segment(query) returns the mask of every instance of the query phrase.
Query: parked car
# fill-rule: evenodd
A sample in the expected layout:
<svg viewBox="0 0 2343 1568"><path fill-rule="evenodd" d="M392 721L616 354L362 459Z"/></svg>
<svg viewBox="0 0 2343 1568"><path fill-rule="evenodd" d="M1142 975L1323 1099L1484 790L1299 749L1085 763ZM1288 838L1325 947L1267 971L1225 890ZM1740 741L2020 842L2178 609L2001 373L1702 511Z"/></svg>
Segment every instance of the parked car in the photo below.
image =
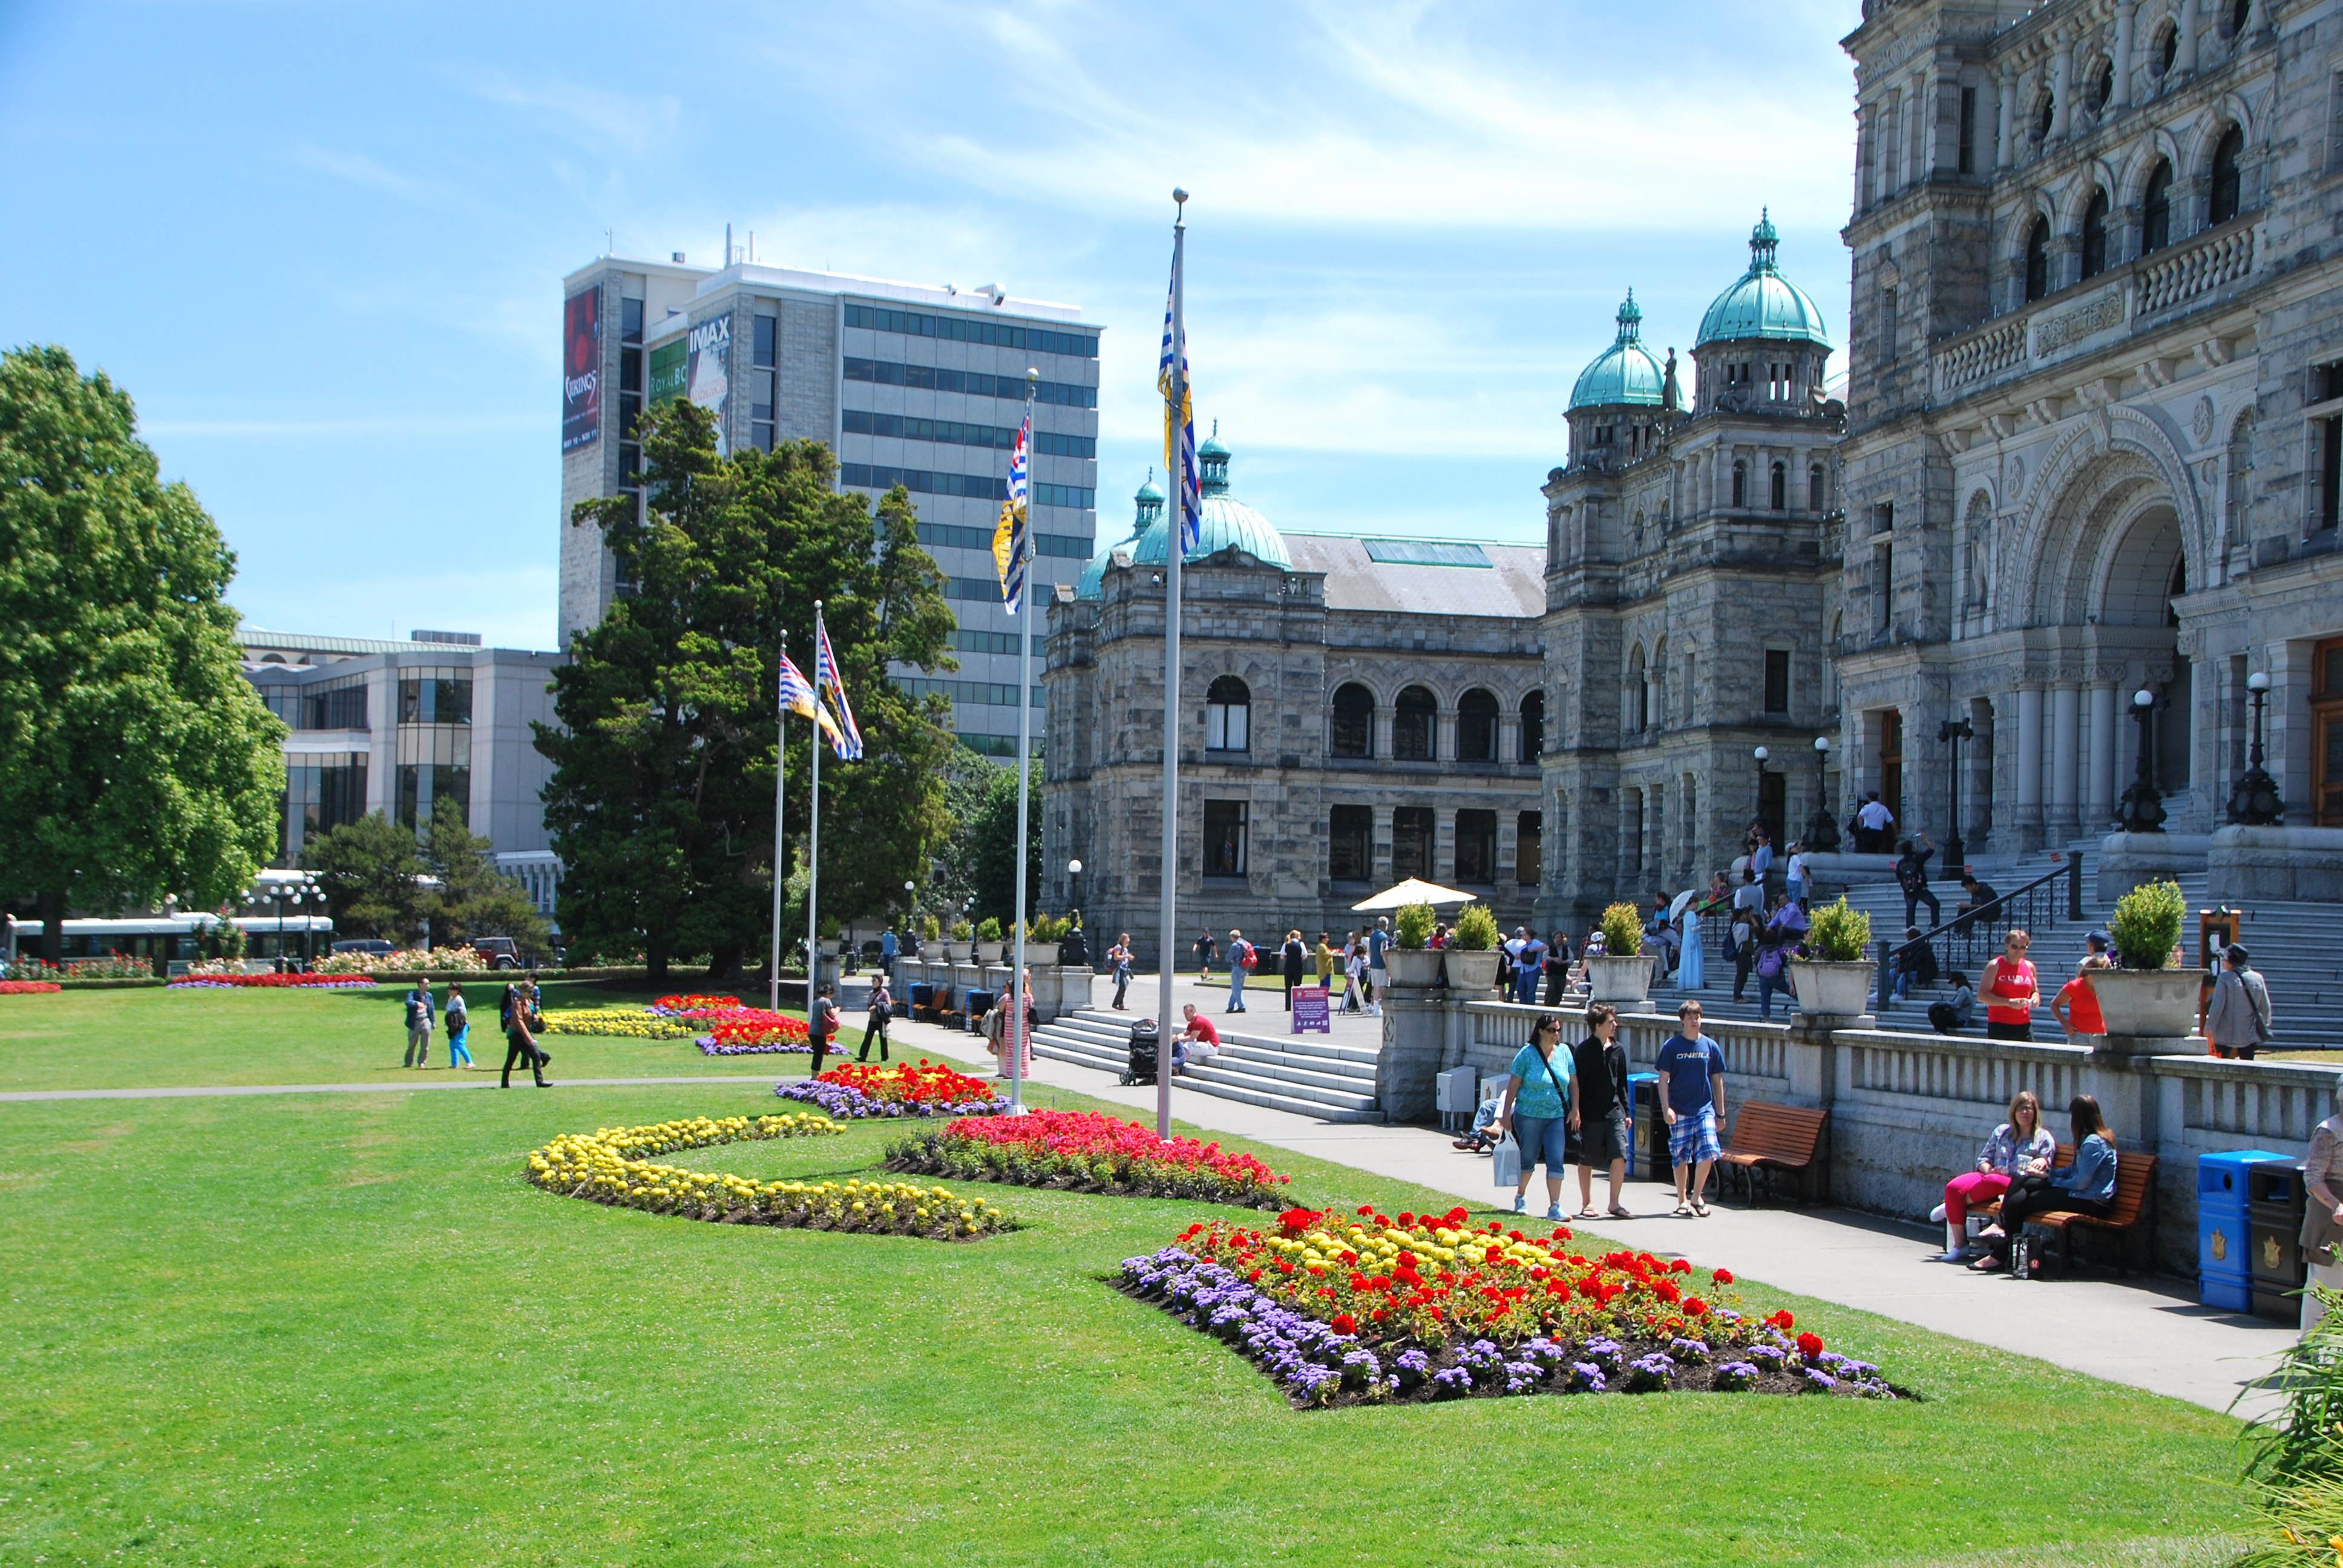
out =
<svg viewBox="0 0 2343 1568"><path fill-rule="evenodd" d="M477 937L470 940L469 945L487 960L492 970L500 970L516 969L521 966L521 958L512 939L502 937Z"/></svg>
<svg viewBox="0 0 2343 1568"><path fill-rule="evenodd" d="M394 944L387 940L379 939L351 939L334 941L331 946L331 951L336 954L349 953L359 953L376 956L387 956L395 951Z"/></svg>

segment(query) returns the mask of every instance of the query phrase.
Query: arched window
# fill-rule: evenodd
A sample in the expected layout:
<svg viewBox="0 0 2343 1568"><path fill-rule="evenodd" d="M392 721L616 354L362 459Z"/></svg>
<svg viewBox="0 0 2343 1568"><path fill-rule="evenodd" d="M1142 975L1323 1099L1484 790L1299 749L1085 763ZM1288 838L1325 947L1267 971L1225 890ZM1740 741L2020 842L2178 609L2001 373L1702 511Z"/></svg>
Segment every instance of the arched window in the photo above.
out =
<svg viewBox="0 0 2343 1568"><path fill-rule="evenodd" d="M2178 45L2178 30L2177 23L2167 21L2158 33L2155 47L2155 74L2160 78L2167 76L2176 64Z"/></svg>
<svg viewBox="0 0 2343 1568"><path fill-rule="evenodd" d="M2112 60L2101 62L2099 69L2093 79L2090 107L2095 114L2103 112L2112 99L2115 81L2115 69Z"/></svg>
<svg viewBox="0 0 2343 1568"><path fill-rule="evenodd" d="M1353 681L1337 689L1332 700L1331 751L1337 758L1364 759L1373 757L1374 699L1368 688Z"/></svg>
<svg viewBox="0 0 2343 1568"><path fill-rule="evenodd" d="M2226 540L2233 546L2245 541L2250 498L2251 461L2250 451L2254 416L2249 411L2238 419L2231 433L2227 451L2226 519Z"/></svg>
<svg viewBox="0 0 2343 1568"><path fill-rule="evenodd" d="M1470 762L1493 762L1498 760L1499 707L1496 699L1487 689L1475 688L1464 693L1458 703L1458 759Z"/></svg>
<svg viewBox="0 0 2343 1568"><path fill-rule="evenodd" d="M1736 508L1745 507L1746 464L1737 460L1733 464L1731 487L1731 506Z"/></svg>
<svg viewBox="0 0 2343 1568"><path fill-rule="evenodd" d="M1825 510L1826 494L1826 482L1825 470L1822 465L1815 464L1810 467L1808 480L1808 510L1813 513L1819 514Z"/></svg>
<svg viewBox="0 0 2343 1568"><path fill-rule="evenodd" d="M2233 41L2245 34L2250 18L2251 0L2230 0L2224 16L2224 35Z"/></svg>
<svg viewBox="0 0 2343 1568"><path fill-rule="evenodd" d="M1644 653L1639 644L1632 652L1626 671L1625 714L1628 729L1640 732L1650 723L1650 690Z"/></svg>
<svg viewBox="0 0 2343 1568"><path fill-rule="evenodd" d="M1773 510L1779 511L1786 509L1786 465L1780 461L1772 464L1770 478L1770 504Z"/></svg>
<svg viewBox="0 0 2343 1568"><path fill-rule="evenodd" d="M2081 241L2081 276L2087 279L2106 270L2107 263L2107 232L2110 206L2107 192L2101 190L2094 193L2084 216Z"/></svg>
<svg viewBox="0 0 2343 1568"><path fill-rule="evenodd" d="M1205 715L1206 728L1205 747L1208 751L1240 752L1249 750L1250 693L1245 682L1236 677L1224 675L1215 679L1209 688Z"/></svg>
<svg viewBox="0 0 2343 1568"><path fill-rule="evenodd" d="M2221 136L2212 158L2207 220L2209 226L2217 226L2236 218L2241 210L2242 180L2240 165L2245 144L2241 129L2232 125Z"/></svg>
<svg viewBox="0 0 2343 1568"><path fill-rule="evenodd" d="M1394 705L1393 757L1403 760L1433 760L1434 754L1436 704L1431 691L1420 686L1410 686L1400 692Z"/></svg>
<svg viewBox="0 0 2343 1568"><path fill-rule="evenodd" d="M2046 218L2037 217L2028 232L2026 246L2024 266L2025 297L2027 302L2040 300L2050 291L2049 262L2050 227Z"/></svg>
<svg viewBox="0 0 2343 1568"><path fill-rule="evenodd" d="M2046 92L2041 97L2036 114L2034 136L2037 141L2048 138L2055 123L2056 114L2056 99L2053 94Z"/></svg>
<svg viewBox="0 0 2343 1568"><path fill-rule="evenodd" d="M2174 173L2169 160L2159 159L2148 178L2144 191L2141 251L2144 256L2166 247L2171 241L2171 191L2174 181Z"/></svg>
<svg viewBox="0 0 2343 1568"><path fill-rule="evenodd" d="M1543 755L1545 712L1544 692L1541 689L1532 691L1523 698L1520 710L1520 760L1524 764L1536 762Z"/></svg>

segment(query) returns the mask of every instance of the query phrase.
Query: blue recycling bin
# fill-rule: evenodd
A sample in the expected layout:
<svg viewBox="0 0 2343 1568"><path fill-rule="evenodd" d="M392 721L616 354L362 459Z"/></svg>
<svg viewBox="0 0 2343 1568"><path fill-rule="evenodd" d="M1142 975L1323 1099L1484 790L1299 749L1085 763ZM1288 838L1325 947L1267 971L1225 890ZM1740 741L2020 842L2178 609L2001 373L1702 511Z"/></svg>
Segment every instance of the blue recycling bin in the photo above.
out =
<svg viewBox="0 0 2343 1568"><path fill-rule="evenodd" d="M2253 1267L2249 1243L2249 1167L2265 1163L2293 1164L2292 1157L2265 1150L2209 1152L2198 1158L2197 1202L2198 1218L2200 1303L2209 1307L2243 1313L2253 1311Z"/></svg>

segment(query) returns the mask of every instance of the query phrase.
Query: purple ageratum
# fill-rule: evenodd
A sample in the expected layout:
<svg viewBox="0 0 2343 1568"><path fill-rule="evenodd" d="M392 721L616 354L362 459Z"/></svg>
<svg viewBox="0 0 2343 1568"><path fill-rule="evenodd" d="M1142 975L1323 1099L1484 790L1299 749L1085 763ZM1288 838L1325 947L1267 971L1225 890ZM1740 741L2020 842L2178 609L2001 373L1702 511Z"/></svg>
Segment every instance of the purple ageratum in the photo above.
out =
<svg viewBox="0 0 2343 1568"><path fill-rule="evenodd" d="M1666 1353L1655 1352L1636 1359L1628 1368L1627 1385L1632 1392L1649 1392L1665 1389L1676 1372L1676 1363Z"/></svg>
<svg viewBox="0 0 2343 1568"><path fill-rule="evenodd" d="M1759 1363L1770 1371L1776 1372L1784 1371L1789 1354L1779 1347L1765 1344L1757 1344L1748 1347L1745 1353L1747 1359Z"/></svg>
<svg viewBox="0 0 2343 1568"><path fill-rule="evenodd" d="M1432 1374L1431 1383L1437 1398L1458 1397L1470 1392L1473 1385L1473 1373L1462 1367L1449 1367Z"/></svg>
<svg viewBox="0 0 2343 1568"><path fill-rule="evenodd" d="M705 1056L722 1057L759 1054L811 1054L811 1042L750 1042L719 1043L711 1033L696 1037L694 1042Z"/></svg>
<svg viewBox="0 0 2343 1568"><path fill-rule="evenodd" d="M1402 1352L1395 1360L1395 1382L1402 1382L1411 1387L1428 1380L1432 1374L1431 1362L1427 1353L1420 1349L1410 1349Z"/></svg>
<svg viewBox="0 0 2343 1568"><path fill-rule="evenodd" d="M1603 1392L1607 1389L1604 1372L1594 1363L1586 1362L1576 1362L1572 1364L1566 1387L1569 1392Z"/></svg>
<svg viewBox="0 0 2343 1568"><path fill-rule="evenodd" d="M1624 1347L1616 1341L1604 1336L1586 1341L1581 1347L1582 1353L1607 1375L1616 1375L1624 1362Z"/></svg>
<svg viewBox="0 0 2343 1568"><path fill-rule="evenodd" d="M1669 1353L1680 1362L1697 1363L1706 1362L1710 1354L1710 1347L1701 1340L1676 1336L1670 1341Z"/></svg>
<svg viewBox="0 0 2343 1568"><path fill-rule="evenodd" d="M1380 1361L1372 1352L1363 1349L1353 1349L1343 1353L1341 1358L1341 1373L1344 1382L1354 1386L1375 1383L1382 1376Z"/></svg>
<svg viewBox="0 0 2343 1568"><path fill-rule="evenodd" d="M1838 1380L1819 1369L1810 1368L1804 1372L1805 1389L1809 1392L1828 1393L1838 1387Z"/></svg>
<svg viewBox="0 0 2343 1568"><path fill-rule="evenodd" d="M1541 1335L1525 1342L1519 1349L1530 1359L1547 1370L1559 1369L1569 1360L1565 1346L1550 1338Z"/></svg>
<svg viewBox="0 0 2343 1568"><path fill-rule="evenodd" d="M1761 1374L1757 1366L1747 1361L1735 1361L1724 1363L1717 1367L1714 1378L1714 1387L1720 1391L1734 1392L1746 1390L1754 1386Z"/></svg>
<svg viewBox="0 0 2343 1568"><path fill-rule="evenodd" d="M1534 1362L1522 1361L1511 1361L1503 1363L1504 1385L1506 1393L1516 1394L1534 1392L1544 1379L1544 1369Z"/></svg>

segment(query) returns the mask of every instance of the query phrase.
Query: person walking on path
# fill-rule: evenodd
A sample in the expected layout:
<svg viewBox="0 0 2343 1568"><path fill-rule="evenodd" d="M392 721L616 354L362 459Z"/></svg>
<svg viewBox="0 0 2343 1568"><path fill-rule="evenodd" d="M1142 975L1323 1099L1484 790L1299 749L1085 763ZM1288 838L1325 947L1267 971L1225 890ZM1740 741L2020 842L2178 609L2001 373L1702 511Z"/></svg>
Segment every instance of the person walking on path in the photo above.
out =
<svg viewBox="0 0 2343 1568"><path fill-rule="evenodd" d="M2307 1199L2305 1220L2299 1236L2308 1265L2300 1316L2301 1332L2306 1334L2324 1319L2328 1312L2315 1287L2343 1292L2343 1256L2338 1256L2338 1242L2343 1241L2343 1076L2337 1077L2329 1115L2313 1129L2304 1168Z"/></svg>
<svg viewBox="0 0 2343 1568"><path fill-rule="evenodd" d="M435 1003L427 980L418 980L406 1000L405 1018L407 1038L403 1067L416 1069L427 1068L435 1013Z"/></svg>
<svg viewBox="0 0 2343 1568"><path fill-rule="evenodd" d="M2015 1177L2003 1198L1999 1223L1983 1233L1992 1251L1970 1266L1981 1273L2005 1267L2030 1214L2056 1210L2067 1210L2103 1218L2112 1210L2118 1172L2118 1157L2114 1137L2094 1096L2077 1095L2069 1102L2070 1133L2076 1152L2069 1167Z"/></svg>
<svg viewBox="0 0 2343 1568"><path fill-rule="evenodd" d="M1332 994L1332 979L1338 966L1340 957L1331 944L1329 932L1322 931L1313 952L1314 971L1318 986L1327 989L1330 999Z"/></svg>
<svg viewBox="0 0 2343 1568"><path fill-rule="evenodd" d="M1371 1016L1382 1017L1381 997L1388 988L1387 950L1392 941L1389 916L1378 916L1374 929L1368 936L1369 980L1371 990L1368 1010Z"/></svg>
<svg viewBox="0 0 2343 1568"><path fill-rule="evenodd" d="M1021 1076L1030 1077L1031 1070L1031 1039L1039 1019L1032 994L1031 970L1023 974L1021 1029L1011 1011L1011 1003L1005 993L998 999L983 1020L989 1051L999 1060L997 1077L1005 1080L1011 1077L1011 1050L1022 1050Z"/></svg>
<svg viewBox="0 0 2343 1568"><path fill-rule="evenodd" d="M1217 954L1217 948L1212 933L1208 929L1202 931L1192 946L1192 950L1198 960L1200 979L1208 978L1212 965Z"/></svg>
<svg viewBox="0 0 2343 1568"><path fill-rule="evenodd" d="M2004 952L1988 960L1983 971L1981 990L1986 1000L1987 1019L1986 1034L1989 1039L2020 1041L2031 1040L2031 1013L2039 1001L2038 977L2035 967L2027 959L2031 935L2023 930L2012 929L2006 936Z"/></svg>
<svg viewBox="0 0 2343 1568"><path fill-rule="evenodd" d="M450 1070L475 1066L468 1048L468 1009L460 982L452 982L443 1017L447 1030Z"/></svg>
<svg viewBox="0 0 2343 1568"><path fill-rule="evenodd" d="M1983 1145L1974 1169L1946 1182L1943 1200L1931 1217L1944 1224L1946 1249L1938 1260L1946 1262L1966 1262L1967 1256L1966 1221L1970 1207L1986 1205L2003 1196L2017 1178L2048 1172L2056 1152L2055 1138L2041 1124L2039 1100L2031 1090L2020 1090L2012 1100L2006 1122L1997 1126Z"/></svg>
<svg viewBox="0 0 2343 1568"><path fill-rule="evenodd" d="M1545 1006L1561 1007L1568 990L1570 971L1574 957L1566 932L1556 929L1549 940L1543 967L1545 972Z"/></svg>
<svg viewBox="0 0 2343 1568"><path fill-rule="evenodd" d="M825 1060L840 1026L840 1016L832 996L832 987L825 982L817 989L812 1005L809 1010L809 1033L812 1054L811 1077L819 1078L823 1070Z"/></svg>
<svg viewBox="0 0 2343 1568"><path fill-rule="evenodd" d="M1115 987L1111 1008L1117 1010L1127 1010L1126 997L1131 976L1133 956L1130 946L1131 933L1121 932L1106 955Z"/></svg>
<svg viewBox="0 0 2343 1568"><path fill-rule="evenodd" d="M542 1026L541 1017L535 1006L530 986L527 982L508 988L509 1006L504 1010L502 1023L508 1045L500 1080L500 1088L510 1088L510 1072L517 1060L527 1063L538 1087L551 1087L542 1071L551 1057L537 1044L536 1030Z"/></svg>
<svg viewBox="0 0 2343 1568"><path fill-rule="evenodd" d="M1284 1010L1292 1011L1292 990L1303 980L1309 961L1309 952L1299 930L1291 930L1281 950Z"/></svg>
<svg viewBox="0 0 2343 1568"><path fill-rule="evenodd" d="M857 1061L868 1061L870 1046L875 1039L880 1048L879 1060L882 1062L890 1060L890 1044L888 1030L893 1001L883 974L873 984L869 1000L869 1011L865 1036L858 1051Z"/></svg>
<svg viewBox="0 0 2343 1568"><path fill-rule="evenodd" d="M1593 1170L1598 1164L1608 1168L1610 1217L1632 1218L1623 1201L1628 1153L1634 1140L1628 1112L1628 1064L1624 1049L1617 1043L1617 1010L1609 1003L1594 1003L1585 1013L1590 1036L1574 1049L1574 1078L1577 1083L1580 1121L1577 1172L1583 1205L1575 1217L1584 1221L1598 1218L1593 1194Z"/></svg>
<svg viewBox="0 0 2343 1568"><path fill-rule="evenodd" d="M1704 955L1702 944L1702 922L1696 903L1687 903L1680 919L1681 937L1681 954L1677 969L1677 985L1684 990L1699 990L1704 989Z"/></svg>
<svg viewBox="0 0 2343 1568"><path fill-rule="evenodd" d="M1246 973L1257 963L1256 949L1243 939L1241 930L1232 928L1230 932L1228 960L1231 980L1226 1012L1232 1013L1248 1010L1244 999Z"/></svg>
<svg viewBox="0 0 2343 1568"><path fill-rule="evenodd" d="M1499 1122L1513 1136L1520 1151L1520 1168L1513 1211L1524 1212L1528 1185L1535 1165L1544 1163L1549 1201L1546 1219L1559 1222L1569 1133L1580 1128L1580 1119L1568 1081L1576 1071L1572 1053L1560 1050L1564 1026L1560 1015L1547 1012L1535 1019L1529 1040L1512 1060Z"/></svg>
<svg viewBox="0 0 2343 1568"><path fill-rule="evenodd" d="M1725 1111L1725 1060L1720 1048L1702 1032L1702 1007L1689 999L1679 1005L1680 1031L1662 1045L1655 1064L1664 1086L1663 1110L1669 1131L1670 1151L1677 1201L1674 1215L1707 1217L1710 1211L1704 1201L1705 1187L1722 1148L1718 1131Z"/></svg>
<svg viewBox="0 0 2343 1568"><path fill-rule="evenodd" d="M2271 1001L2264 976L2248 967L2249 953L2242 945L2228 945L2204 1019L2203 1030L2213 1056L2254 1060L2259 1048L2268 1043L2274 1034Z"/></svg>
<svg viewBox="0 0 2343 1568"><path fill-rule="evenodd" d="M1899 856L1895 866L1895 875L1905 897L1906 927L1916 925L1917 906L1926 902L1931 912L1931 929L1942 922L1940 900L1929 887L1927 866L1934 854L1934 847L1926 834L1923 832L1901 841Z"/></svg>

